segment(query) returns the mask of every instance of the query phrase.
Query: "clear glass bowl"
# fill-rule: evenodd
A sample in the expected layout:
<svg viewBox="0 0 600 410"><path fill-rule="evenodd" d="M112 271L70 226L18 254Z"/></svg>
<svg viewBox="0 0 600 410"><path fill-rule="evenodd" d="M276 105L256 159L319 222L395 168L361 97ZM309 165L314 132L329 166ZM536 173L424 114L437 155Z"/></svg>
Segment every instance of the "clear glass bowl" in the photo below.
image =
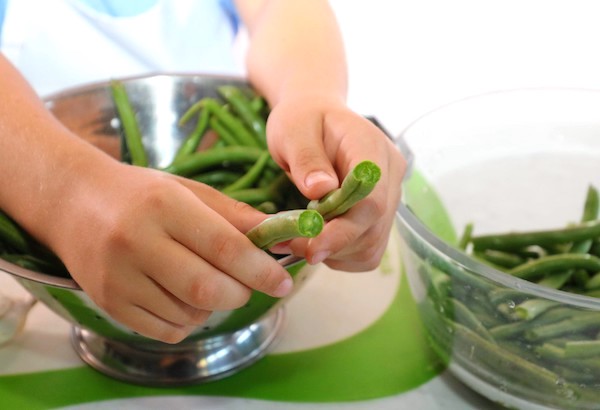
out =
<svg viewBox="0 0 600 410"><path fill-rule="evenodd" d="M419 118L401 134L398 143L409 147L415 157L412 169L403 186L403 202L398 209L397 224L402 240L400 249L412 292L434 348L448 365L450 371L470 387L494 401L511 408L532 409L561 408L600 409L600 354L583 353L565 356L567 342L600 339L600 299L568 291L554 289L528 280L520 279L475 257L457 244L465 227L472 222L475 235L563 228L580 220L587 190L590 183L600 189L600 91L577 89L522 89L485 94L451 103ZM536 300L540 311L519 309L526 300Z"/></svg>

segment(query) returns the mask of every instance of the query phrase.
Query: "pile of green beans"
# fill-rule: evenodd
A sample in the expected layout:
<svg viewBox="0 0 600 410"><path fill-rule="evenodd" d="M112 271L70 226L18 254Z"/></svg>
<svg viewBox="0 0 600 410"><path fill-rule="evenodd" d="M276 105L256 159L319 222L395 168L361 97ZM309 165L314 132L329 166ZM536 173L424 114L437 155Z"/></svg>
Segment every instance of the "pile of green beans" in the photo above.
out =
<svg viewBox="0 0 600 410"><path fill-rule="evenodd" d="M206 97L192 104L178 121L181 128L195 119L195 125L181 144L169 165L163 167L162 171L192 179L211 186L234 199L244 202L267 214L274 214L245 234L258 247L267 250L274 245L297 237L316 237L323 229L325 221L344 213L373 190L380 177L382 170L372 161L364 161L356 165L344 180L340 188L332 191L321 200L311 202L303 196L269 154L266 141L266 121L269 114L269 107L261 96L250 90L231 85L223 85L217 88L220 98ZM13 220L0 210L0 257L27 269L64 277L71 277L58 257L30 236ZM143 133L137 120L136 111L129 98L125 84L115 79L109 86L121 126L122 147L121 160L134 166L149 167L148 156L143 144ZM210 133L214 139L201 146Z"/></svg>
<svg viewBox="0 0 600 410"><path fill-rule="evenodd" d="M418 304L434 348L450 363L456 363L505 392L560 408L600 408L600 312L590 310L530 294L518 283L511 287L498 284L434 254L424 246L414 243L412 247L424 263L419 264L418 273L426 285L427 298ZM474 235L474 224L467 224L457 246L469 256L509 275L557 290L594 297L600 297L600 238L599 201L597 189L590 185L587 193L581 220L560 229L480 235Z"/></svg>

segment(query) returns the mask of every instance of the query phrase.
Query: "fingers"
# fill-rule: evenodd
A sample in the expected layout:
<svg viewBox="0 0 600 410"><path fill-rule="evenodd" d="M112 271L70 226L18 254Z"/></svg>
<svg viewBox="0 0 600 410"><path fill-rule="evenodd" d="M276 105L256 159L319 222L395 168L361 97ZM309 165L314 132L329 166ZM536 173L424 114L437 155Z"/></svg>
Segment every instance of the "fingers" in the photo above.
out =
<svg viewBox="0 0 600 410"><path fill-rule="evenodd" d="M186 216L171 218L166 221L166 233L200 258L194 266L197 271L189 274L193 279L188 279L187 286L191 286L199 292L206 292L207 296L216 293L220 286L227 286L231 277L249 288L254 289L275 297L283 297L291 291L293 283L290 275L274 258L254 245L250 240L219 213L192 197L188 202L181 199L170 208L172 214ZM250 212L245 205L232 201L226 211L221 204L219 212L229 213L241 210ZM211 289L202 282L204 277L213 277L216 282ZM228 278L222 276L218 273L225 273Z"/></svg>
<svg viewBox="0 0 600 410"><path fill-rule="evenodd" d="M115 288L110 303L98 304L102 309L115 320L141 335L168 343L178 343L200 326L213 314L211 310L197 309L184 303L147 277L141 277L136 286L129 289Z"/></svg>
<svg viewBox="0 0 600 410"><path fill-rule="evenodd" d="M361 118L336 118L332 113L326 128L326 135L346 135L340 141L335 162L336 168L346 173L358 162L367 159L379 165L382 171L381 178L373 191L346 213L329 221L319 236L310 240L294 240L287 247L295 253L304 256L310 264L324 262L332 268L349 271L365 271L377 267L385 250L398 203L400 199L402 177L405 171L406 164L399 151L383 133L368 120ZM349 126L356 135L347 132Z"/></svg>
<svg viewBox="0 0 600 410"><path fill-rule="evenodd" d="M148 278L149 284L166 292L180 303L194 309L211 310L229 310L238 308L244 305L249 299L251 292L250 288L231 276L219 270L179 243L168 238L164 241L155 241L155 248L145 259L140 261L138 267ZM158 315L168 320L180 323L165 311ZM193 323L180 322L188 325Z"/></svg>
<svg viewBox="0 0 600 410"><path fill-rule="evenodd" d="M339 186L339 181L330 159L327 154L323 139L323 122L319 114L311 113L302 118L288 116L280 113L286 107L276 107L270 115L267 125L267 133L268 143L273 157L278 164L289 173L291 179L305 197L312 199L317 199ZM303 117L302 113L298 113L299 117Z"/></svg>

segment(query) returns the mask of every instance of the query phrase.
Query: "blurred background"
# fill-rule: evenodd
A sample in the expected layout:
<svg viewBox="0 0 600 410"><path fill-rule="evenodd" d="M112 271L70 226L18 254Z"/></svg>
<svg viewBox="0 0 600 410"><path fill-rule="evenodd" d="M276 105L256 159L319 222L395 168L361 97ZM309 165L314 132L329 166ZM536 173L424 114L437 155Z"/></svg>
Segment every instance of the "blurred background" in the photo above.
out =
<svg viewBox="0 0 600 410"><path fill-rule="evenodd" d="M397 134L419 116L441 105L464 97L496 90L526 87L569 87L600 88L600 54L597 49L600 39L600 2L592 0L515 0L493 1L462 0L446 1L427 0L409 1L371 0L367 2L352 0L331 0L345 38L350 72L350 87L349 102L359 112L376 116L393 134Z"/></svg>

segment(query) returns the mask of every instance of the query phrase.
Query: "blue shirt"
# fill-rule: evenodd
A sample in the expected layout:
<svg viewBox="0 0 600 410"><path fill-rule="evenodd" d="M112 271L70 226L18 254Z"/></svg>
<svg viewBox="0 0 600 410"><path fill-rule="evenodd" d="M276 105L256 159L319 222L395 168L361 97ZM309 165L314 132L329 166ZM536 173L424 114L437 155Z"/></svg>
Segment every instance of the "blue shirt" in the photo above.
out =
<svg viewBox="0 0 600 410"><path fill-rule="evenodd" d="M128 17L143 13L156 4L158 0L129 0L125 1L121 0L78 0L99 12L104 13L113 17ZM233 0L219 0L222 8L226 11L234 30L238 30L240 21ZM2 30L7 4L9 0L0 0L0 40L2 35Z"/></svg>

